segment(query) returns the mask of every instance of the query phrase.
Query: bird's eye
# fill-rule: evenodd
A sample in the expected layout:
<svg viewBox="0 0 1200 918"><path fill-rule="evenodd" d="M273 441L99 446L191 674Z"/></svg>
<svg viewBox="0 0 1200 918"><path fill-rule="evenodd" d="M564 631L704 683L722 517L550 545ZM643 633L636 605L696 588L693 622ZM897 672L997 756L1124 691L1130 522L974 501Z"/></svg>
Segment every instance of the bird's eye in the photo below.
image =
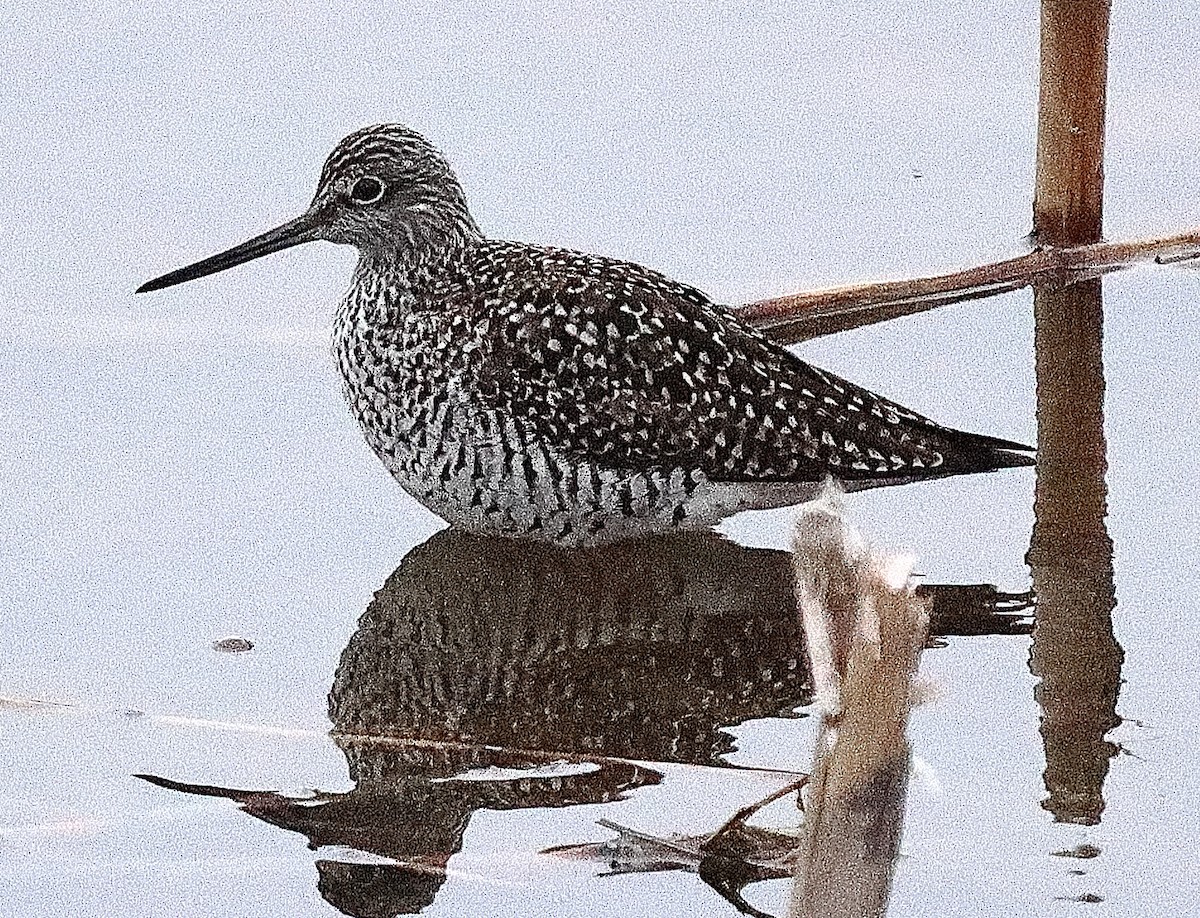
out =
<svg viewBox="0 0 1200 918"><path fill-rule="evenodd" d="M355 181L349 192L350 199L357 204L371 204L377 202L384 196L385 186L381 180L374 176L365 176Z"/></svg>

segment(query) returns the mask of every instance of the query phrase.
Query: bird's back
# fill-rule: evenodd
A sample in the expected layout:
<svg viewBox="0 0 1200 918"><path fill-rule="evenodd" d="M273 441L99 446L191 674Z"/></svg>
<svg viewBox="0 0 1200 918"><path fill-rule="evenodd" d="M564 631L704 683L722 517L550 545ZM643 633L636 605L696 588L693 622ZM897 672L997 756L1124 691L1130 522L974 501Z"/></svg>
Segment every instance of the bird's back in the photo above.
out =
<svg viewBox="0 0 1200 918"><path fill-rule="evenodd" d="M614 468L633 470L673 467L699 472L712 481L781 483L819 481L830 475L858 486L989 470L1031 463L1020 444L950 429L803 361L692 288L635 264L563 250L489 241L477 247L432 299L431 307L469 315L485 330L476 343L481 352L471 379L479 400L527 424L532 434L566 455Z"/></svg>

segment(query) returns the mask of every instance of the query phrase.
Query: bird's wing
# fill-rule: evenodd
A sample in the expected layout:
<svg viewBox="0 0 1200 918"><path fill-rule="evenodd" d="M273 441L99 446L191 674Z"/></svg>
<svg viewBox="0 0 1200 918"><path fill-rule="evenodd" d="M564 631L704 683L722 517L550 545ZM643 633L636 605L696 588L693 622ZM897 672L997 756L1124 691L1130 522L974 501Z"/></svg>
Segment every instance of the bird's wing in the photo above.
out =
<svg viewBox="0 0 1200 918"><path fill-rule="evenodd" d="M697 470L716 481L808 481L831 475L846 480L921 478L1025 463L1025 457L1002 452L1024 446L952 430L804 362L709 301L702 293L638 266L554 250L527 249L502 275L493 275L490 289L475 294L488 308L491 377L478 379L480 390L557 451L617 468L644 469L671 467Z"/></svg>

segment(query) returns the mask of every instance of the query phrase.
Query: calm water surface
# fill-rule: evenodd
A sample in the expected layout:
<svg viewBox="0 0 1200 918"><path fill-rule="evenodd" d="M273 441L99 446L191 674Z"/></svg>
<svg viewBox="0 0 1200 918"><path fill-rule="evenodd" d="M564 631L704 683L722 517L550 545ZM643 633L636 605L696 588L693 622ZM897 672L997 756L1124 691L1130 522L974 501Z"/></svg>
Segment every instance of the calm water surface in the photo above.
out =
<svg viewBox="0 0 1200 918"><path fill-rule="evenodd" d="M4 109L6 214L17 228L4 277L0 358L0 698L0 915L558 915L667 916L785 911L790 883L587 846L618 837L598 820L663 838L704 834L808 768L814 727L787 571L788 511L738 516L715 537L565 555L451 534L388 481L340 404L323 325L349 269L347 253L309 247L152 300L128 294L141 279L266 227L305 200L326 147L359 123L405 118L451 149L483 224L496 234L571 245L646 261L731 302L818 284L929 271L1018 251L1029 213L1037 29L1024 3L948 17L940 4L901 23L879 3L847 19L843 4L819 4L801 24L787 6L689 17L575 12L589 27L524 12L417 12L395 36L357 21L273 22L251 10L220 21L150 7L135 25L120 14L61 11L59 32L17 17L4 26L24 107ZM1145 270L1106 280L1103 419L1107 466L1058 479L1060 489L1107 481L1107 516L1057 528L1039 492L1040 541L1027 566L1034 521L1035 473L1025 470L854 496L854 520L882 544L917 553L928 583L1043 590L1038 653L1023 633L949 637L921 661L938 695L913 716L917 760L892 915L1185 915L1200 895L1193 816L1200 805L1195 653L1200 518L1185 475L1196 445L1200 274ZM1033 441L1036 409L1032 296L978 302L802 345L800 354L954 425ZM1135 2L1114 13L1109 233L1141 234L1197 223L1196 111L1184 6L1151 17ZM1069 385L1080 449L1093 457L1096 392ZM1079 621L1078 608L1112 618L1124 660ZM795 825L792 797L759 814L762 826ZM948 629L981 593L942 597ZM248 653L217 653L211 643L235 634L255 642Z"/></svg>
<svg viewBox="0 0 1200 918"><path fill-rule="evenodd" d="M813 721L803 717L807 686L784 553L711 538L567 555L453 534L394 493L342 414L320 348L257 340L183 352L147 337L116 342L49 342L26 335L5 357L6 400L24 420L4 443L5 460L27 472L9 479L4 682L5 707L4 900L10 914L170 913L191 901L197 914L382 914L427 906L429 914L629 914L734 913L716 888L689 871L612 873L602 859L538 855L543 849L613 839L598 818L660 836L712 831L736 810L786 784L809 760ZM1117 631L1126 655L1103 818L1096 826L1056 824L1042 807L1044 755L1026 635L951 637L922 661L941 697L918 711L912 727L919 768L897 880L895 913L1042 914L1079 907L1076 896L1099 896L1112 915L1180 902L1194 888L1187 809L1196 801L1194 696L1185 534L1196 531L1196 513L1169 482L1171 444L1181 448L1191 419L1168 410L1176 382L1156 369L1170 334L1134 346L1109 374L1110 528L1116 545ZM929 581L1025 589L1033 474L1019 472L856 497L861 525L922 552ZM1200 296L1195 280L1143 274L1112 283L1112 303ZM742 542L784 543L787 514L761 514L728 526ZM784 909L788 882L768 879L740 890L746 902L772 914ZM1128 419L1152 393L1160 450L1144 454L1145 425ZM234 633L255 641L248 654L217 654L209 644ZM765 824L787 825L796 813L789 802L762 814ZM1114 318L1108 341L1147 333ZM1101 852L1089 860L1054 856L1082 844ZM133 778L141 772L179 783L172 791Z"/></svg>

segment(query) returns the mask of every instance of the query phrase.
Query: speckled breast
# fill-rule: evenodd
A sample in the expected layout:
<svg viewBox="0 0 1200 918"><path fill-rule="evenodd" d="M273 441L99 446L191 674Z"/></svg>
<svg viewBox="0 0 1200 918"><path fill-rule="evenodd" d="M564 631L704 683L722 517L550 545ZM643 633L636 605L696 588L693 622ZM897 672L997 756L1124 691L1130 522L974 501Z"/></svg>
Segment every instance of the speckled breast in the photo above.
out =
<svg viewBox="0 0 1200 918"><path fill-rule="evenodd" d="M592 545L646 533L708 525L721 515L701 512L711 489L707 481L682 470L639 472L616 470L566 458L532 436L519 421L481 403L473 388L478 369L471 366L470 355L484 353L477 337L486 331L473 327L463 316L411 309L393 289L367 296L356 287L343 302L334 324L333 351L347 400L372 449L405 490L433 512L457 527L471 531L545 540L564 545Z"/></svg>

